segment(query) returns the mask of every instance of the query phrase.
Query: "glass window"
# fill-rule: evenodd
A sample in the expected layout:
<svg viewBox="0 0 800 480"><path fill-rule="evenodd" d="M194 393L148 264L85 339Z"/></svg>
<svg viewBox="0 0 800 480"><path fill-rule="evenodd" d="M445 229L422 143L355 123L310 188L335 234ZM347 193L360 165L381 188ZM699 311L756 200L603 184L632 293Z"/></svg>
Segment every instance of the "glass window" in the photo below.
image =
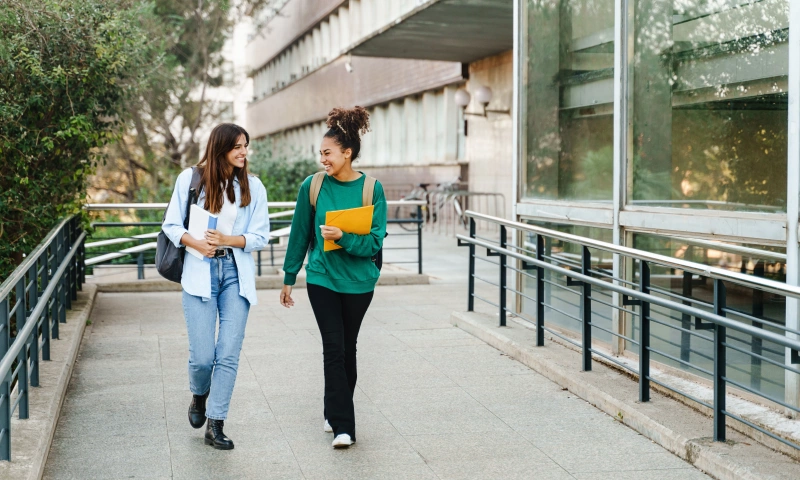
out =
<svg viewBox="0 0 800 480"><path fill-rule="evenodd" d="M525 3L525 62L523 74L525 114L523 118L526 177L524 196L536 198L595 201L611 201L613 187L613 112L614 2L607 0L530 0Z"/></svg>
<svg viewBox="0 0 800 480"><path fill-rule="evenodd" d="M633 52L630 92L632 104L632 203L683 208L700 208L782 212L786 210L788 101L788 20L789 0L740 1L736 0L635 0L634 5Z"/></svg>
<svg viewBox="0 0 800 480"><path fill-rule="evenodd" d="M643 234L633 234L633 244L635 248L703 264L785 282L785 248L726 243L694 238L675 238ZM713 370L713 337L710 331L696 329L694 319L689 316L651 304L651 346L654 350L653 360L696 374L697 370L655 352L661 352L708 370ZM784 398L784 370L768 362L762 361L743 352L751 352L781 363L784 357L784 348L770 342L753 341L750 337L728 328L728 341L734 348L728 348L729 378L777 398ZM785 326L785 297L749 289L727 282L726 289L727 317L777 333L784 333L773 325ZM651 290L655 295L676 300L675 294L698 301L694 306L709 311L713 300L714 285L712 280L678 270L651 265ZM627 334L638 341L640 337L639 316L630 316L626 325ZM629 269L633 273L633 281L638 282L638 262ZM626 348L638 354L638 346L629 343Z"/></svg>

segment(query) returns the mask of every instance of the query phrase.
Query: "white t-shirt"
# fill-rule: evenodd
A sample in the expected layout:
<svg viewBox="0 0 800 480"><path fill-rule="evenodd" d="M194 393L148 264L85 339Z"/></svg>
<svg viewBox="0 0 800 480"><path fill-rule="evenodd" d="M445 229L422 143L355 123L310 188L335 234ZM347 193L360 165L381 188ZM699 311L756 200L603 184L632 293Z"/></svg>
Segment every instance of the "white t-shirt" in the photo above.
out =
<svg viewBox="0 0 800 480"><path fill-rule="evenodd" d="M223 204L220 212L218 215L217 226L217 230L224 235L231 235L232 233L237 214L237 206L229 200L228 195L223 191Z"/></svg>

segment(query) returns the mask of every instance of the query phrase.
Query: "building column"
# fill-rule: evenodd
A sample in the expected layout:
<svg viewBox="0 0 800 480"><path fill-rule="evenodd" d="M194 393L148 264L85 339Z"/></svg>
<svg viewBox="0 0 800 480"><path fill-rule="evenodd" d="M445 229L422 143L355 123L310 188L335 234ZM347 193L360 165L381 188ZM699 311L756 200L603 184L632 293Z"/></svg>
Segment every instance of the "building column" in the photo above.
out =
<svg viewBox="0 0 800 480"><path fill-rule="evenodd" d="M787 246L786 283L793 286L800 286L800 249L798 245L798 219L800 215L800 103L800 43L800 2L790 2L789 59L788 89L789 97L788 118L789 130L788 138L787 181ZM800 375L786 370L785 375L785 402L791 405L800 406ZM800 329L800 300L786 297L786 327L796 330ZM790 351L786 348L785 365L791 365ZM786 408L788 414L797 417L797 413ZM797 334L787 333L790 338L799 338Z"/></svg>
<svg viewBox="0 0 800 480"><path fill-rule="evenodd" d="M627 117L628 100L627 98L628 86L627 13L628 0L615 0L614 53L614 115L613 138L613 225L612 240L615 245L625 245L625 233L619 221L620 212L625 208L627 194L628 136ZM612 311L612 331L625 336L626 313L614 307ZM623 257L614 253L612 266L614 278L625 278L625 262ZM626 348L624 339L615 336L611 343L612 354L620 355ZM616 292L612 292L612 304L622 308L622 296ZM616 280L614 284L621 285Z"/></svg>

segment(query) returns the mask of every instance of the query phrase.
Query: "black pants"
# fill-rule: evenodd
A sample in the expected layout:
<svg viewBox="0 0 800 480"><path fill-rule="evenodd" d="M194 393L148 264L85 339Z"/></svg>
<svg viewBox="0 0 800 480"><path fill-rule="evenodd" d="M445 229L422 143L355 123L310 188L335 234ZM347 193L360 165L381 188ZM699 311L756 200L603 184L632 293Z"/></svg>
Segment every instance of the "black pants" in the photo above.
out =
<svg viewBox="0 0 800 480"><path fill-rule="evenodd" d="M335 435L346 433L355 441L355 420L353 400L357 377L356 350L357 338L361 324L372 300L374 292L362 294L342 294L317 285L308 284L307 289L310 300L322 338L325 386L324 403L324 414L333 429Z"/></svg>

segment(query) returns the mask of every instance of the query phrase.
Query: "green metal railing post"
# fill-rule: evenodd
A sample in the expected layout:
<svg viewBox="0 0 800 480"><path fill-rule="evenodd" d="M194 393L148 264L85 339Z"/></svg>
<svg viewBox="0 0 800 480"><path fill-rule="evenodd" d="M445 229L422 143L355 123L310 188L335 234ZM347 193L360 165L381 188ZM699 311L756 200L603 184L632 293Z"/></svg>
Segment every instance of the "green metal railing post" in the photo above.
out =
<svg viewBox="0 0 800 480"><path fill-rule="evenodd" d="M640 303L640 328L639 375L639 398L640 402L650 402L650 306L649 302L642 300ZM650 268L647 262L640 260L640 292L644 294L650 294Z"/></svg>
<svg viewBox="0 0 800 480"><path fill-rule="evenodd" d="M724 442L726 438L726 422L725 418L726 402L726 349L725 345L726 339L726 327L715 323L714 328L714 380L713 409L714 415L713 419L714 423L714 441ZM714 314L725 317L726 299L726 288L723 280L714 279Z"/></svg>

